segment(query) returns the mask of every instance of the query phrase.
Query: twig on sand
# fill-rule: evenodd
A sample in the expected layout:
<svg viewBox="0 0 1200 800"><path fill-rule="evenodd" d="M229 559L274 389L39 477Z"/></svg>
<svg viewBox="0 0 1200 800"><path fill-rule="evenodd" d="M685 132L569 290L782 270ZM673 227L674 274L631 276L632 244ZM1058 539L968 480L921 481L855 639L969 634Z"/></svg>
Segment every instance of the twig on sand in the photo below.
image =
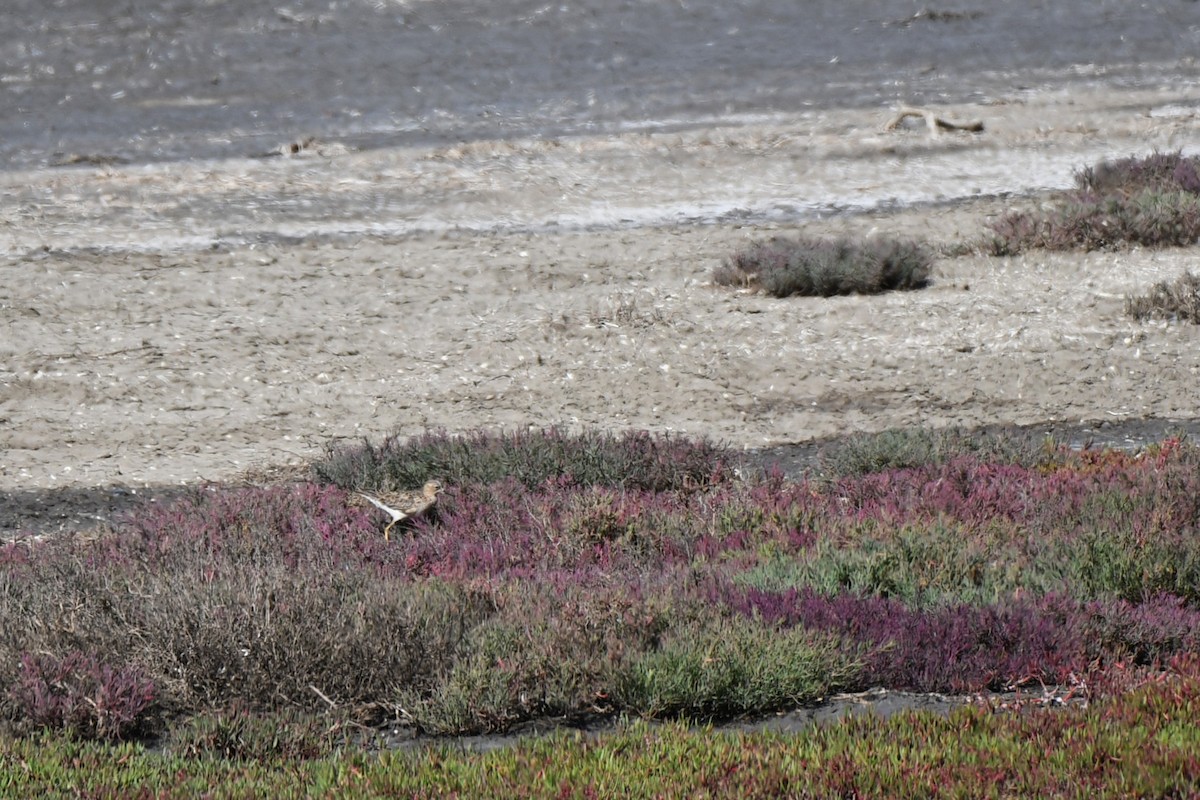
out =
<svg viewBox="0 0 1200 800"><path fill-rule="evenodd" d="M319 689L311 683L308 688L327 704L329 705L331 710L336 710L338 705L333 701Z"/></svg>

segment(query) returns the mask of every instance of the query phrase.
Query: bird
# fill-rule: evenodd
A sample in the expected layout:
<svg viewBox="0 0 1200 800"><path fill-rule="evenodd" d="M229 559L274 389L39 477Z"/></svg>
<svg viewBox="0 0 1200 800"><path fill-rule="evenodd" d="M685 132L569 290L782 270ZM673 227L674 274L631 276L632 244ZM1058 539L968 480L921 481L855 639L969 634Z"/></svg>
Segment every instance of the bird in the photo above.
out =
<svg viewBox="0 0 1200 800"><path fill-rule="evenodd" d="M390 540L390 529L403 520L417 517L426 513L436 504L438 494L443 488L440 481L431 480L426 482L420 491L381 492L373 495L362 491L355 492L360 496L389 515L393 519L384 530L385 541Z"/></svg>

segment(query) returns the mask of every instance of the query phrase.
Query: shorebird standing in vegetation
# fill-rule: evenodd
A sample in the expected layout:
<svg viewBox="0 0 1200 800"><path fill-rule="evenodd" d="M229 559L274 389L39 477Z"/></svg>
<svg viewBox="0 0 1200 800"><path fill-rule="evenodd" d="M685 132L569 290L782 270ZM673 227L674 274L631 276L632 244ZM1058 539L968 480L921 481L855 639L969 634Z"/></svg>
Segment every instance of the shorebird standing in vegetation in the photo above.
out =
<svg viewBox="0 0 1200 800"><path fill-rule="evenodd" d="M392 520L385 529L384 534L385 541L389 540L391 529L402 520L414 518L425 514L436 504L438 494L442 489L442 484L435 480L429 480L420 491L404 491L380 493L374 495L364 492L357 492L358 495L391 516Z"/></svg>

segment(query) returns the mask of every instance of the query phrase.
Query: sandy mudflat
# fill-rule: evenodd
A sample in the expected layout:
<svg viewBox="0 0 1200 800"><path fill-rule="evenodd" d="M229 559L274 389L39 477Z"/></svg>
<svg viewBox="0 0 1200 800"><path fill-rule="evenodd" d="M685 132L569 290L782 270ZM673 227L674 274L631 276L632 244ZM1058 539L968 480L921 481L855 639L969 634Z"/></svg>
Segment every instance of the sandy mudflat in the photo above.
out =
<svg viewBox="0 0 1200 800"><path fill-rule="evenodd" d="M972 425L1199 417L1200 326L1135 322L1122 314L1125 295L1200 266L1198 250L941 257L930 289L872 297L770 299L710 285L711 271L734 247L778 233L892 232L946 246L981 236L987 220L1008 209L1045 202L1045 190L1068 185L1074 168L1102 157L1200 146L1200 89L1185 85L1167 89L1042 90L942 109L949 116L984 120L985 133L930 136L920 126L882 133L887 111L842 110L719 121L684 132L636 133L362 150L329 141L303 157L32 168L0 174L0 318L0 478L5 528L75 524L106 502L72 513L60 506L85 490L114 498L239 475L249 468L303 462L338 440L393 433L554 424L681 431L751 448L902 425Z"/></svg>

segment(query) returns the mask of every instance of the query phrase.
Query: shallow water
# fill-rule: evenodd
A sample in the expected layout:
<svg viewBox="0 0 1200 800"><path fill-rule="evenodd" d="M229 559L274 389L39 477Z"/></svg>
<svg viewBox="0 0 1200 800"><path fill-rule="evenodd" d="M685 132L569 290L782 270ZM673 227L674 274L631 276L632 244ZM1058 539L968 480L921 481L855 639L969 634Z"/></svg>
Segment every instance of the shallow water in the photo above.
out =
<svg viewBox="0 0 1200 800"><path fill-rule="evenodd" d="M976 100L1047 81L1140 86L1195 80L1200 73L1200 5L1186 0L1054 0L1011 2L965 0L932 7L910 0L858 3L831 0L587 0L548 3L536 0L126 0L9 0L0 14L0 164L15 168L49 164L69 153L145 161L242 156L306 134L335 138L359 148L517 136L681 127L730 114L767 114L833 106L858 107Z"/></svg>

